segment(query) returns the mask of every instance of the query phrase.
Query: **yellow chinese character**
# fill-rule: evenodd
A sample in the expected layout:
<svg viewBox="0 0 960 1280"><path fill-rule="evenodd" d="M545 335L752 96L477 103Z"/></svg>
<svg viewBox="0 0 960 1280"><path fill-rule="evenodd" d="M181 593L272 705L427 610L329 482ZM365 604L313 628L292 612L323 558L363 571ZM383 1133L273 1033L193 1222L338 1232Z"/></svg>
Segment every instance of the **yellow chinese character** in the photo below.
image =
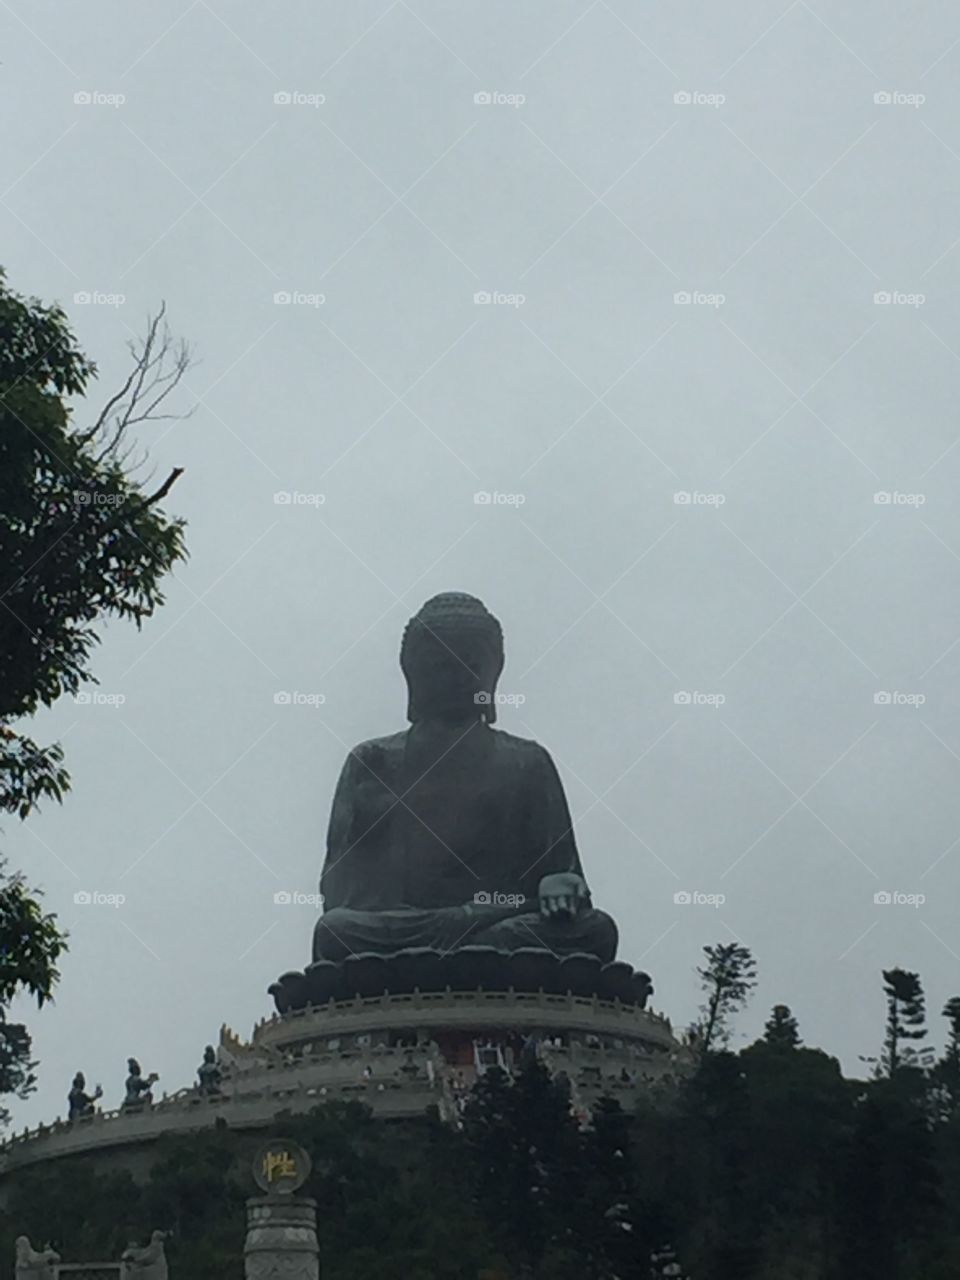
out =
<svg viewBox="0 0 960 1280"><path fill-rule="evenodd" d="M296 1166L293 1157L286 1151L280 1152L267 1152L264 1157L263 1164L263 1173L268 1183L278 1178L296 1176Z"/></svg>

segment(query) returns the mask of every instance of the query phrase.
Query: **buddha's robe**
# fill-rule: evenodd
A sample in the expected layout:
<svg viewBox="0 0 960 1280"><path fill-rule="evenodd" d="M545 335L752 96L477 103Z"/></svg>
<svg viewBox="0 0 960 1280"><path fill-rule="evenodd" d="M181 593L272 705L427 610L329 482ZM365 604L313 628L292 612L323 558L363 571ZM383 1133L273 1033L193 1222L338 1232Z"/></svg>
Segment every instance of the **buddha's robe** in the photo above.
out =
<svg viewBox="0 0 960 1280"><path fill-rule="evenodd" d="M349 754L335 792L321 884L325 907L315 935L315 958L341 959L345 954L369 951L384 953L425 945L445 951L467 945L490 945L505 950L539 946L559 952L588 951L609 961L616 950L616 927L607 915L586 905L573 918L544 920L539 913L538 887L543 875L559 871L583 875L562 784L549 754L537 743L494 729L479 720L467 728L414 725L409 730L360 744Z"/></svg>

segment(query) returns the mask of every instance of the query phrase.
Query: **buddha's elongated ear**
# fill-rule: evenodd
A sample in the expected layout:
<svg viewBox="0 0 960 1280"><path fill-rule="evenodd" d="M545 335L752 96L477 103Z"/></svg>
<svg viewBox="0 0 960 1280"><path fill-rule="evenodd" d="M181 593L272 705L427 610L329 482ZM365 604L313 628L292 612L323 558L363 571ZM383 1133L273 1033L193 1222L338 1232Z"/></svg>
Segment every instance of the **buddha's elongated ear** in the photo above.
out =
<svg viewBox="0 0 960 1280"><path fill-rule="evenodd" d="M504 666L504 656L501 648L497 667L488 691L490 700L481 706L481 718L490 726L496 723L497 716L496 709L497 704L496 693L497 685Z"/></svg>

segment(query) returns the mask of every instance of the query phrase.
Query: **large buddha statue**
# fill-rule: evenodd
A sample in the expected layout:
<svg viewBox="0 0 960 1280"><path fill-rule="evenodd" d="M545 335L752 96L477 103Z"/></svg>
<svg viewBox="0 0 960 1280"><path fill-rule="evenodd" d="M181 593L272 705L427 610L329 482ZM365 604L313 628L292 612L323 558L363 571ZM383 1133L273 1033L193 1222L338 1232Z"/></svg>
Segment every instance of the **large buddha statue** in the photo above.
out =
<svg viewBox="0 0 960 1280"><path fill-rule="evenodd" d="M486 946L505 952L536 947L556 954L586 953L605 963L614 960L618 934L612 918L591 906L560 778L548 752L535 742L495 729L498 679L505 661L501 625L476 597L448 592L427 601L404 630L400 661L409 688L408 729L355 746L345 762L334 797L321 885L325 910L314 931L314 961L336 961L363 953L391 954L425 946L446 954L464 947Z"/></svg>

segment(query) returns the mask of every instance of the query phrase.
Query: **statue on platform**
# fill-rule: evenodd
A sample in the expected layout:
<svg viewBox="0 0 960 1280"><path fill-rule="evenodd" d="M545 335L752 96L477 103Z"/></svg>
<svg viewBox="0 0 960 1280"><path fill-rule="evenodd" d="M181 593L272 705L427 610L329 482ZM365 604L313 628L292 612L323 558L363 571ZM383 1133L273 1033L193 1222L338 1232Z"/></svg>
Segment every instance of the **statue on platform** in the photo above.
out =
<svg viewBox="0 0 960 1280"><path fill-rule="evenodd" d="M198 1087L200 1094L209 1096L221 1093L222 1071L216 1057L216 1053L213 1046L208 1045L204 1051L203 1060L197 1071L198 1079Z"/></svg>
<svg viewBox="0 0 960 1280"><path fill-rule="evenodd" d="M125 1250L121 1257L123 1280L168 1280L168 1271L164 1248L164 1241L168 1233L161 1231L153 1231L149 1245L142 1247L132 1245Z"/></svg>
<svg viewBox="0 0 960 1280"><path fill-rule="evenodd" d="M160 1078L156 1073L152 1073L144 1079L139 1062L132 1057L128 1061L128 1076L125 1083L126 1092L123 1104L125 1108L136 1108L145 1105L152 1105L153 1099L151 1090L152 1086Z"/></svg>
<svg viewBox="0 0 960 1280"><path fill-rule="evenodd" d="M404 631L400 660L408 686L409 729L355 746L344 765L334 797L321 884L325 907L314 933L314 959L338 961L357 953L391 954L425 946L444 953L477 945L508 953L536 947L559 956L581 952L607 963L616 956L617 930L612 918L591 905L562 785L550 755L537 743L496 729L497 683L505 660L501 625L476 597L450 592L427 600Z"/></svg>
<svg viewBox="0 0 960 1280"><path fill-rule="evenodd" d="M34 1251L27 1236L19 1236L15 1242L15 1280L53 1280L54 1274L53 1266L60 1262L60 1257L48 1244L42 1252Z"/></svg>
<svg viewBox="0 0 960 1280"><path fill-rule="evenodd" d="M85 1091L85 1076L79 1071L73 1079L72 1086L68 1095L68 1119L72 1121L90 1117L95 1114L95 1102L102 1097L102 1088L98 1083L93 1094L89 1096Z"/></svg>

